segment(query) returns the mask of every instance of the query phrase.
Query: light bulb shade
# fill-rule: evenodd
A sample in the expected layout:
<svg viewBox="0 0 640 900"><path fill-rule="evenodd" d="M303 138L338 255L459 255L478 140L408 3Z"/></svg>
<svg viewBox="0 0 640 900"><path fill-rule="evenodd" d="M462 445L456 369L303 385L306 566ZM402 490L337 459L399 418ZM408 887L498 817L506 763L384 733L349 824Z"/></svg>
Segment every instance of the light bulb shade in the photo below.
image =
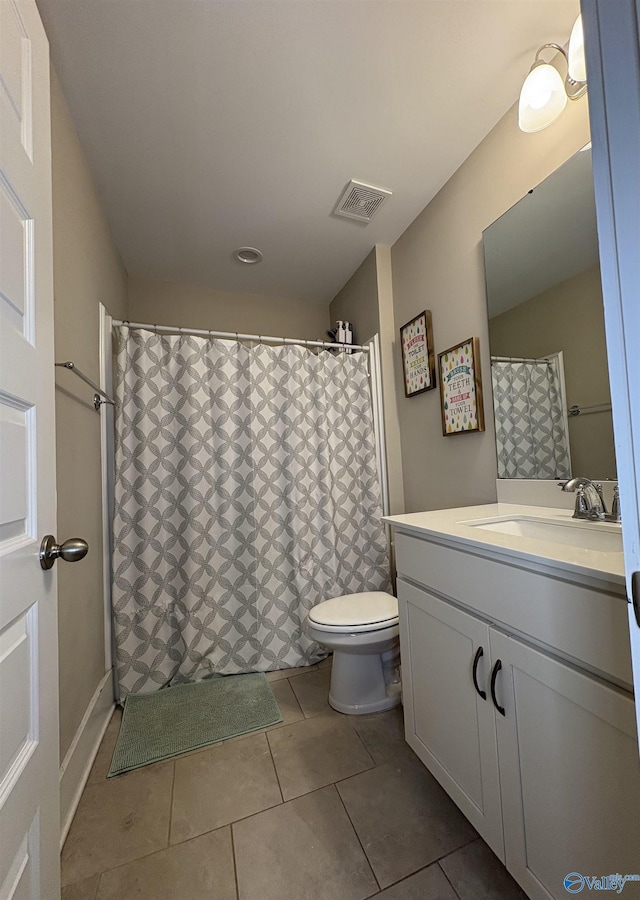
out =
<svg viewBox="0 0 640 900"><path fill-rule="evenodd" d="M534 65L526 78L521 91L519 105L519 126L522 131L532 133L542 130L554 122L563 112L567 103L567 96L562 77L555 67L547 63L538 62Z"/></svg>
<svg viewBox="0 0 640 900"><path fill-rule="evenodd" d="M570 78L578 82L587 82L585 53L584 48L584 37L582 21L582 15L579 15L574 24L569 41L568 54L568 73Z"/></svg>

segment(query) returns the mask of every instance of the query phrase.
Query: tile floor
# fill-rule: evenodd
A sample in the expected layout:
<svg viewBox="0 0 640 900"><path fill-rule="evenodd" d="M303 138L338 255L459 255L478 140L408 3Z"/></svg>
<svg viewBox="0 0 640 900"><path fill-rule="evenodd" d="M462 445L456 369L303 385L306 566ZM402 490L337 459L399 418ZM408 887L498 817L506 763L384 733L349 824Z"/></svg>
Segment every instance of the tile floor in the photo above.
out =
<svg viewBox="0 0 640 900"><path fill-rule="evenodd" d="M62 900L366 900L526 900L507 872L404 742L401 709L369 716L348 717L332 711L327 702L330 662L315 667L272 673L268 676L285 720L282 724L111 779L105 779L119 728L119 712L110 722L62 853Z"/></svg>

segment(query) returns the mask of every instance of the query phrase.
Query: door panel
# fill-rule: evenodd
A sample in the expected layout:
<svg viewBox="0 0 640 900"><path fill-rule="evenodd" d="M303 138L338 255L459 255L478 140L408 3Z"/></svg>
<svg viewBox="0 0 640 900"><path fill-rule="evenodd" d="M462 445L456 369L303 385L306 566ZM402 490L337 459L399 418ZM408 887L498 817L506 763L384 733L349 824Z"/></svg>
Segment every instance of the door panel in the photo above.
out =
<svg viewBox="0 0 640 900"><path fill-rule="evenodd" d="M28 8L28 0L5 0L0 5L0 100L3 129L11 132L17 136L22 149L31 162L33 155L33 114L40 111L34 105L33 73L34 65L39 68L41 60L34 57L34 41L41 43L40 39L35 33L34 29L42 28L36 13Z"/></svg>
<svg viewBox="0 0 640 900"><path fill-rule="evenodd" d="M498 856L504 857L502 835L495 723L487 685L491 668L488 626L480 620L399 578L398 595L401 612L401 646L405 693L405 724L407 741L421 759L489 844ZM477 664L477 682L487 699L481 698L473 684L473 665L479 648L484 648ZM410 691L406 692L408 668L410 672Z"/></svg>
<svg viewBox="0 0 640 900"><path fill-rule="evenodd" d="M629 608L629 623L637 720L640 725L640 592L634 589L635 573L640 573L640 352L640 269L638 263L638 247L640 243L640 207L635 200L640 194L640 7L639 0L582 0L586 58L589 84L589 105L598 235L617 468L620 488L625 566L628 597L635 595L636 610Z"/></svg>
<svg viewBox="0 0 640 900"><path fill-rule="evenodd" d="M43 572L38 561L39 542L45 533L55 533L55 477L50 117L49 106L49 65L47 41L33 0L0 0L0 302L0 897L55 900L59 895L58 722L57 698L57 617L55 571Z"/></svg>
<svg viewBox="0 0 640 900"><path fill-rule="evenodd" d="M599 877L614 873L635 874L638 867L640 790L640 771L637 764L634 703L631 696L492 629L491 642L493 657L502 661L503 668L495 686L499 701L504 703L506 717L497 716L499 753L507 867L532 898L567 897L563 879L572 872Z"/></svg>

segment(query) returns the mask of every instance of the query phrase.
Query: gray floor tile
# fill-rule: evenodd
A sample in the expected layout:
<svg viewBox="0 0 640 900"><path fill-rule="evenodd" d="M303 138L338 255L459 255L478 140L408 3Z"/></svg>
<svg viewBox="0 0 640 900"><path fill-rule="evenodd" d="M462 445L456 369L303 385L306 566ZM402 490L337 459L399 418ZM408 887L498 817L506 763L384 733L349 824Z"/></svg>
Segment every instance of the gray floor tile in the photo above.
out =
<svg viewBox="0 0 640 900"><path fill-rule="evenodd" d="M68 885L166 847L168 842L170 809L173 775L173 762L164 762L89 786L84 791L62 853L62 884Z"/></svg>
<svg viewBox="0 0 640 900"><path fill-rule="evenodd" d="M461 900L526 900L526 896L485 842L478 840L464 847L441 860L440 864Z"/></svg>
<svg viewBox="0 0 640 900"><path fill-rule="evenodd" d="M435 863L375 895L371 900L458 900L458 897L437 863Z"/></svg>
<svg viewBox="0 0 640 900"><path fill-rule="evenodd" d="M377 890L376 881L334 787L330 786L233 825L233 831L239 893L239 900L298 900L303 897L312 900L364 900Z"/></svg>
<svg viewBox="0 0 640 900"><path fill-rule="evenodd" d="M218 828L282 802L281 796L266 736L260 733L235 741L229 741L204 751L176 760L170 843L174 844Z"/></svg>
<svg viewBox="0 0 640 900"><path fill-rule="evenodd" d="M476 832L422 764L416 759L404 758L401 763L386 763L340 783L338 789L381 887L386 887L467 843L477 836Z"/></svg>
<svg viewBox="0 0 640 900"><path fill-rule="evenodd" d="M108 725L102 740L88 779L88 784L93 784L99 782L104 781L107 777L120 728L122 716L122 712L121 708L117 707L114 712Z"/></svg>
<svg viewBox="0 0 640 900"><path fill-rule="evenodd" d="M331 674L331 668L325 668L291 678L290 682L297 699L306 718L324 714L330 714L334 713L328 702Z"/></svg>
<svg viewBox="0 0 640 900"><path fill-rule="evenodd" d="M372 767L374 763L352 726L344 716L318 716L270 732L268 737L283 795L285 801L309 792Z"/></svg>
<svg viewBox="0 0 640 900"><path fill-rule="evenodd" d="M269 730L291 724L304 718L304 715L288 680L280 680L271 684L271 688L278 703L283 718L283 722L277 725L271 726Z"/></svg>
<svg viewBox="0 0 640 900"><path fill-rule="evenodd" d="M96 900L97 889L100 876L97 874L89 878L74 883L62 888L61 900Z"/></svg>
<svg viewBox="0 0 640 900"><path fill-rule="evenodd" d="M214 900L236 900L235 873L230 828L226 827L164 850L105 873L101 876L97 900Z"/></svg>
<svg viewBox="0 0 640 900"><path fill-rule="evenodd" d="M391 710L367 715L351 717L353 725L357 731L371 755L378 764L390 761L392 762L406 756L415 758L415 755L405 740L403 710L402 705Z"/></svg>
<svg viewBox="0 0 640 900"><path fill-rule="evenodd" d="M273 682L292 677L301 674L316 670L316 666L314 665L277 670L265 673L266 677L269 682Z"/></svg>
<svg viewBox="0 0 640 900"><path fill-rule="evenodd" d="M332 654L331 654L317 664L317 668L321 670L327 668L331 669L333 658Z"/></svg>

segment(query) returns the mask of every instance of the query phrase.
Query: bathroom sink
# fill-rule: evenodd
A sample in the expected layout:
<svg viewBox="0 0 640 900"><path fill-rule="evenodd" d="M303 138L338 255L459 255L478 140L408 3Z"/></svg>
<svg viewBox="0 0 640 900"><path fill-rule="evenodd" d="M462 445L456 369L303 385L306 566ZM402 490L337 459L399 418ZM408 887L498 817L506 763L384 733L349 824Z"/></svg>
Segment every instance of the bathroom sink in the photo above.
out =
<svg viewBox="0 0 640 900"><path fill-rule="evenodd" d="M603 552L622 552L622 536L620 526L613 523L572 520L560 521L541 517L519 516L507 516L488 519L465 521L460 524L487 531L556 543L564 544L578 548Z"/></svg>

